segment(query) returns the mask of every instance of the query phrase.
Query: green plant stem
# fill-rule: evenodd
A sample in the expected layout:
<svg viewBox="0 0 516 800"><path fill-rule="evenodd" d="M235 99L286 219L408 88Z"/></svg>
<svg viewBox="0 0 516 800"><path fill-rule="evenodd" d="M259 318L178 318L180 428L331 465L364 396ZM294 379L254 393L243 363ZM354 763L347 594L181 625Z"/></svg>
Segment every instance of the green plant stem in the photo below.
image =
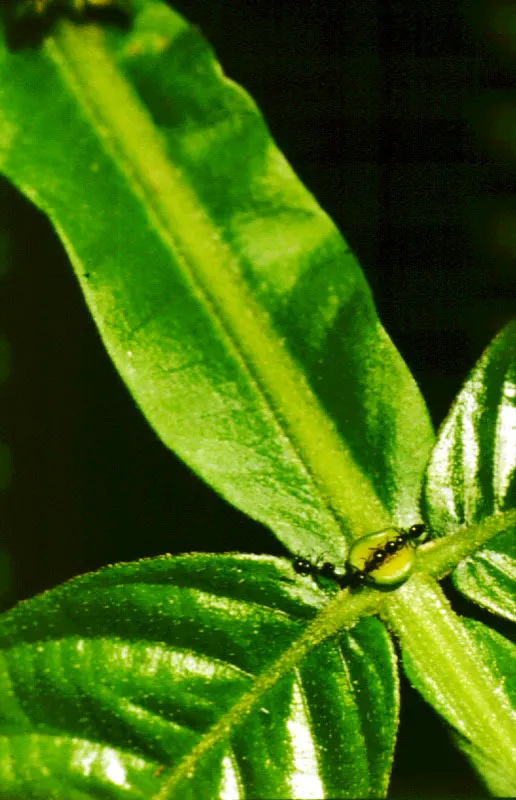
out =
<svg viewBox="0 0 516 800"><path fill-rule="evenodd" d="M397 637L411 673L417 676L417 688L440 714L449 722L467 743L466 749L473 762L477 762L483 779L492 772L493 777L489 788L493 793L508 796L516 794L516 719L503 690L503 683L496 679L490 667L478 656L478 648L434 580L419 574L389 596L380 615ZM485 762L495 765L495 769L485 770Z"/></svg>
<svg viewBox="0 0 516 800"><path fill-rule="evenodd" d="M363 616L376 605L373 593L368 591L357 594L350 594L347 590L338 594L335 600L331 601L314 620L305 631L281 656L275 663L255 680L250 690L244 694L227 713L223 715L183 760L179 765L168 774L164 773L164 781L160 789L154 796L153 800L170 800L178 795L178 787L185 781L191 779L199 762L213 747L229 739L234 729L270 689L274 687L282 677L289 673L309 653L323 641L343 630L351 628Z"/></svg>
<svg viewBox="0 0 516 800"><path fill-rule="evenodd" d="M497 534L516 528L516 509L502 513L493 515L474 525L468 526L453 534L433 540L419 548L417 560L417 570L439 579L443 578L450 572L464 559L476 553Z"/></svg>
<svg viewBox="0 0 516 800"><path fill-rule="evenodd" d="M516 761L516 731L511 711L500 699L496 684L475 655L468 635L433 577L416 574L408 582L387 596L377 589L366 589L357 593L342 591L321 612L297 641L265 672L257 678L252 687L210 730L184 760L168 776L153 800L171 800L182 782L192 776L198 763L211 748L229 738L234 728L265 694L315 647L340 631L349 629L363 616L378 613L398 637L402 646L425 672L427 662L432 662L427 674L446 704L456 714L457 728L476 747L511 771ZM444 559L449 559L449 552L460 550L462 556L471 555L481 539L483 543L516 522L516 511L494 516L478 527L481 531L469 541L465 531L450 537L451 545L444 539L436 542L427 558L427 566L442 577L443 561L439 556L439 547L445 551ZM486 712L489 725L484 726L482 721ZM444 707L442 716L448 716Z"/></svg>

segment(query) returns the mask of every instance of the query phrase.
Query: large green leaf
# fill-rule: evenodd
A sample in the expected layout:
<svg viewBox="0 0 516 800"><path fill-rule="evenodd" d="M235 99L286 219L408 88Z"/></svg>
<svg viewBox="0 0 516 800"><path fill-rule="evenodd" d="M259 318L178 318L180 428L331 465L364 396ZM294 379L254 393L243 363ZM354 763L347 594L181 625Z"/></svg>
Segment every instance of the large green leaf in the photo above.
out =
<svg viewBox="0 0 516 800"><path fill-rule="evenodd" d="M288 670L278 669L277 660L295 649L297 639L328 599L310 580L296 576L288 562L270 557L193 555L173 558L167 557L111 567L75 580L22 604L0 618L0 677L2 700L0 707L0 796L11 800L81 798L151 798L165 785L164 796L218 797L230 786L232 797L266 797L384 796L394 747L398 698L394 650L379 620L363 619L353 630L325 642ZM166 787L186 756L194 777L172 796ZM268 675L267 692L257 679Z"/></svg>
<svg viewBox="0 0 516 800"><path fill-rule="evenodd" d="M107 349L141 409L162 440L232 503L271 527L292 551L321 553L335 562L345 558L348 538L382 528L393 519L402 525L414 521L422 472L433 436L425 407L412 377L377 319L368 286L344 240L278 152L252 99L225 77L199 32L156 0L135 0L134 24L130 32L60 21L39 48L11 50L0 44L0 169L51 218L67 249Z"/></svg>
<svg viewBox="0 0 516 800"><path fill-rule="evenodd" d="M469 527L493 515L516 507L516 322L512 322L498 335L476 365L457 398L441 430L431 458L425 483L425 498L426 514L436 535L443 535ZM488 546L461 562L453 574L457 588L474 601L503 616L516 620L515 578L516 574L516 530L512 528L490 540Z"/></svg>

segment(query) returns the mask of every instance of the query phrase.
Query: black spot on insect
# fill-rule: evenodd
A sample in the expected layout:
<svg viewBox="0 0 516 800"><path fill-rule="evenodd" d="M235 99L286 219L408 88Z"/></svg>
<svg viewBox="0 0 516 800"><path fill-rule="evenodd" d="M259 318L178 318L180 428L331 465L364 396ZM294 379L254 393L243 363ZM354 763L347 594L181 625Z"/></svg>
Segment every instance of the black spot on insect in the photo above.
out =
<svg viewBox="0 0 516 800"><path fill-rule="evenodd" d="M402 535L405 541L409 540L415 543L421 543L426 539L427 533L426 525L422 523L412 525L409 529L402 531Z"/></svg>
<svg viewBox="0 0 516 800"><path fill-rule="evenodd" d="M292 563L294 569L298 574L305 575L315 575L317 572L317 567L311 563L308 559L301 557L296 557Z"/></svg>

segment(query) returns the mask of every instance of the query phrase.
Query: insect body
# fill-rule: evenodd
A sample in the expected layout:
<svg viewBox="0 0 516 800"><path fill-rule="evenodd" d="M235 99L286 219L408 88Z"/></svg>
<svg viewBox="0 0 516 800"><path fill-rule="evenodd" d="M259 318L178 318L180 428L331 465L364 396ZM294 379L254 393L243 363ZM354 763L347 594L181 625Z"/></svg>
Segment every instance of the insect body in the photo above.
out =
<svg viewBox="0 0 516 800"><path fill-rule="evenodd" d="M346 572L339 571L335 565L329 562L325 562L321 565L315 564L303 557L296 557L293 562L294 569L298 574L309 575L314 578L321 577L334 581L342 588L348 584L346 582L347 578Z"/></svg>
<svg viewBox="0 0 516 800"><path fill-rule="evenodd" d="M296 572L317 578L319 576L333 580L342 588L356 588L366 584L382 587L394 587L404 582L409 576L415 560L415 547L423 541L426 535L426 527L422 524L416 524L407 529L392 527L357 539L351 547L345 571L341 572L335 565L325 561L321 566L315 565L306 559L299 557L294 560L293 565Z"/></svg>

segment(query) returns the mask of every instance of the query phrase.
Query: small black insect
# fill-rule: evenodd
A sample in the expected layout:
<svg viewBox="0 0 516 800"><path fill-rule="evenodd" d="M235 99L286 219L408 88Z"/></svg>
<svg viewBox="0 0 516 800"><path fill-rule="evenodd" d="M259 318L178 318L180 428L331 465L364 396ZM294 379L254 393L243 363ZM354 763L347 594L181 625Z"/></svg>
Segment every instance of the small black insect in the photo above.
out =
<svg viewBox="0 0 516 800"><path fill-rule="evenodd" d="M348 585L348 574L338 570L335 565L330 562L325 562L319 565L313 563L307 559L299 556L293 560L293 568L298 574L305 575L309 575L314 578L321 577L331 580L337 583L341 589Z"/></svg>
<svg viewBox="0 0 516 800"><path fill-rule="evenodd" d="M330 562L325 562L321 565L314 564L304 557L296 557L293 562L293 567L298 574L309 575L315 579L322 577L332 580L341 588L357 588L367 583L389 586L393 586L406 579L410 572L411 563L404 564L400 571L394 571L391 575L379 577L372 574L391 557L402 550L408 545L414 547L426 538L426 526L422 524L414 524L409 529L393 528L394 535L378 545L378 534L372 534L356 540L350 552L350 558L343 572ZM370 554L362 563L361 568L355 564L354 554L358 548L361 550L371 542Z"/></svg>
<svg viewBox="0 0 516 800"><path fill-rule="evenodd" d="M315 576L318 572L318 568L314 565L307 559L299 556L293 560L293 567L296 573L303 575L310 575Z"/></svg>

